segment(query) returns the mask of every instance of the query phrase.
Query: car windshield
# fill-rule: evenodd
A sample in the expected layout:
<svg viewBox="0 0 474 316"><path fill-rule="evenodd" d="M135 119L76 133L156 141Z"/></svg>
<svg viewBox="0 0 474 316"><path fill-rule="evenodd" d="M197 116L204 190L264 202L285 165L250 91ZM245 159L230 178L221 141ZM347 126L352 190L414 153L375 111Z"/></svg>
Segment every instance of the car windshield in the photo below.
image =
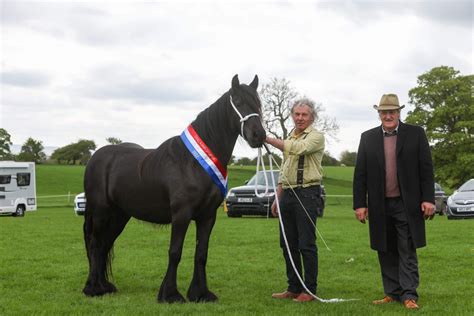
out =
<svg viewBox="0 0 474 316"><path fill-rule="evenodd" d="M442 187L437 183L435 183L435 190L438 191L442 191Z"/></svg>
<svg viewBox="0 0 474 316"><path fill-rule="evenodd" d="M251 178L247 184L248 185L256 185L254 184L261 185L265 185L265 176L263 171L259 171L257 175L255 175ZM271 171L266 171L267 175L267 179L269 187L270 186L272 186L272 182ZM279 176L279 170L273 171L275 181L275 185L277 184Z"/></svg>
<svg viewBox="0 0 474 316"><path fill-rule="evenodd" d="M474 179L472 179L468 181L461 186L458 191L474 191Z"/></svg>

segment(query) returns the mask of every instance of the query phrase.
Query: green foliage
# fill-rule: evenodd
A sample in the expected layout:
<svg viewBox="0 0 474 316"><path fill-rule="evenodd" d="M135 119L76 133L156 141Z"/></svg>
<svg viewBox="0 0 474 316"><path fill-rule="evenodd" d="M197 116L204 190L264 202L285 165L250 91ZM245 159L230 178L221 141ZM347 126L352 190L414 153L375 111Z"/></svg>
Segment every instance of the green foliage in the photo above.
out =
<svg viewBox="0 0 474 316"><path fill-rule="evenodd" d="M113 145L117 145L122 143L122 140L114 137L108 137L107 139L106 137L106 141L110 144Z"/></svg>
<svg viewBox="0 0 474 316"><path fill-rule="evenodd" d="M356 152L350 152L346 150L342 152L340 158L340 162L346 166L355 166L355 165L357 154Z"/></svg>
<svg viewBox="0 0 474 316"><path fill-rule="evenodd" d="M96 149L96 145L94 141L90 140L80 140L76 143L73 143L63 147L56 149L51 156L51 160L56 160L59 164L64 163L73 165L77 162L84 165L87 163L91 156L91 151Z"/></svg>
<svg viewBox="0 0 474 316"><path fill-rule="evenodd" d="M417 86L409 91L410 103L414 105L415 109L409 112L406 121L424 127L432 147L432 153L435 169L435 175L438 182L446 184L451 187L457 187L474 176L474 108L472 91L474 75L463 76L456 70L451 67L441 66L432 69L428 72L418 77Z"/></svg>
<svg viewBox="0 0 474 316"><path fill-rule="evenodd" d="M42 162L46 159L46 154L42 151L44 150L44 146L42 145L42 141L37 141L30 137L27 140L23 145L21 149L21 151L16 158L17 161L32 161L38 164Z"/></svg>
<svg viewBox="0 0 474 316"><path fill-rule="evenodd" d="M340 164L340 163L336 158L332 157L328 151L325 151L322 160L322 166L339 166Z"/></svg>
<svg viewBox="0 0 474 316"><path fill-rule="evenodd" d="M0 129L0 160L8 160L12 159L11 151L10 147L12 144L11 140L11 136L5 129L1 128Z"/></svg>
<svg viewBox="0 0 474 316"><path fill-rule="evenodd" d="M246 157L241 157L243 158L240 158L235 161L235 165L251 165L252 161L250 158Z"/></svg>

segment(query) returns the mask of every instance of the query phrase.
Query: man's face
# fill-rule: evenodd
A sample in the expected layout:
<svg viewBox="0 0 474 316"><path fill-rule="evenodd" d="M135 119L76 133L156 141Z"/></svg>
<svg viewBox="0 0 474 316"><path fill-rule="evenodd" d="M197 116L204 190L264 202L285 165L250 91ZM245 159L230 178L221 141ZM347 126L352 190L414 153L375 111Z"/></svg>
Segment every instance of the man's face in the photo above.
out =
<svg viewBox="0 0 474 316"><path fill-rule="evenodd" d="M400 115L400 110L383 110L379 111L379 116L381 120L384 130L389 131L393 131L398 126Z"/></svg>
<svg viewBox="0 0 474 316"><path fill-rule="evenodd" d="M300 132L304 130L313 123L313 118L311 114L310 108L306 105L298 105L298 106L293 107L292 118L294 122L296 131Z"/></svg>

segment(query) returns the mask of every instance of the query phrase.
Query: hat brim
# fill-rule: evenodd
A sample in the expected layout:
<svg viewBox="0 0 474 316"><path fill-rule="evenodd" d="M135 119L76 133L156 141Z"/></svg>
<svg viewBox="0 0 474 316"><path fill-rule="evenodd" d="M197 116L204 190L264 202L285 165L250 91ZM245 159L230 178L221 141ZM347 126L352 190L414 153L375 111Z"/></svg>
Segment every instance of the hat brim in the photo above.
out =
<svg viewBox="0 0 474 316"><path fill-rule="evenodd" d="M373 108L378 111L389 110L400 110L404 108L406 106L404 105L400 106L396 105L380 105L382 106L373 105Z"/></svg>

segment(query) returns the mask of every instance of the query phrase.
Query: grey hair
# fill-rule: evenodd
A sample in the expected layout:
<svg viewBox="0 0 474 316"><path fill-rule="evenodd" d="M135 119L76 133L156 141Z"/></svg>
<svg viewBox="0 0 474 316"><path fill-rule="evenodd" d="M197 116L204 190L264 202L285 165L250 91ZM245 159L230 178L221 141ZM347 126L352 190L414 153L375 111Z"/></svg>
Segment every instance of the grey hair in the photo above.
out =
<svg viewBox="0 0 474 316"><path fill-rule="evenodd" d="M316 120L317 116L317 114L315 108L315 103L314 101L310 99L305 97L306 98L302 98L295 101L291 109L291 113L293 114L294 110L294 108L298 106L302 106L306 105L310 110L310 113L313 119L313 123Z"/></svg>

